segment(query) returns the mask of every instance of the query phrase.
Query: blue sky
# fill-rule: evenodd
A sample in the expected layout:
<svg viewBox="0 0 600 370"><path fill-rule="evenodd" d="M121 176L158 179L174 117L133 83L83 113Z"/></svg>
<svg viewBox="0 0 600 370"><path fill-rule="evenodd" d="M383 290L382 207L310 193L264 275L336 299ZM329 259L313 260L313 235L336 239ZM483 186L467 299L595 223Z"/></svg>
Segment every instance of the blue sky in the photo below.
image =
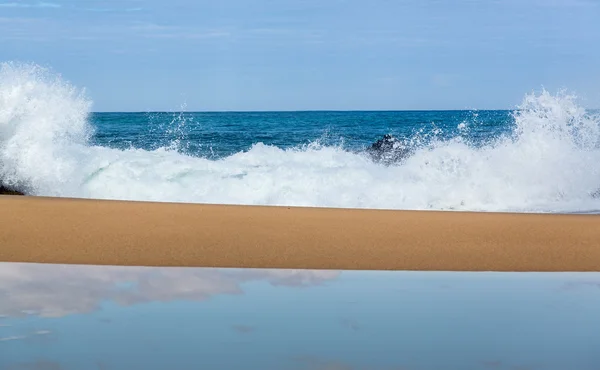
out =
<svg viewBox="0 0 600 370"><path fill-rule="evenodd" d="M0 60L30 61L51 67L79 87L85 87L97 111L178 110L185 104L188 110L420 109L511 108L527 93L544 87L552 91L565 87L580 96L587 107L600 107L600 34L597 23L600 16L600 0L372 0L253 0L175 0L167 1L147 0L0 0Z"/></svg>

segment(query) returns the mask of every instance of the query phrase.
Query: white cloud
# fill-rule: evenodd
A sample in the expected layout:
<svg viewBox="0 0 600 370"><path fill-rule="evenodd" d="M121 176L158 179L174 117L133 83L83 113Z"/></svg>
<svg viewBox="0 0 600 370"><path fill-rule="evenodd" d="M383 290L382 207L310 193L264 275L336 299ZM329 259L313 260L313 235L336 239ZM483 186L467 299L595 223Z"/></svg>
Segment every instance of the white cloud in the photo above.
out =
<svg viewBox="0 0 600 370"><path fill-rule="evenodd" d="M0 25L6 24L7 25L30 25L34 23L38 23L39 21L40 20L34 18L12 17L0 17Z"/></svg>
<svg viewBox="0 0 600 370"><path fill-rule="evenodd" d="M122 9L112 8L88 8L84 9L87 11L94 12L108 13L113 12L136 12L141 11L144 9L140 7L136 7L138 8L126 8Z"/></svg>
<svg viewBox="0 0 600 370"><path fill-rule="evenodd" d="M60 8L61 6L60 4L43 2L33 3L11 2L9 3L0 3L0 7L11 8Z"/></svg>
<svg viewBox="0 0 600 370"><path fill-rule="evenodd" d="M169 26L146 22L135 22L128 28L131 30L136 32L141 36L149 38L172 39L207 39L228 37L231 36L231 32L223 29L200 29L192 27Z"/></svg>
<svg viewBox="0 0 600 370"><path fill-rule="evenodd" d="M456 84L457 80L461 77L455 74L442 73L438 73L431 76L431 82L434 86L439 87L449 87Z"/></svg>

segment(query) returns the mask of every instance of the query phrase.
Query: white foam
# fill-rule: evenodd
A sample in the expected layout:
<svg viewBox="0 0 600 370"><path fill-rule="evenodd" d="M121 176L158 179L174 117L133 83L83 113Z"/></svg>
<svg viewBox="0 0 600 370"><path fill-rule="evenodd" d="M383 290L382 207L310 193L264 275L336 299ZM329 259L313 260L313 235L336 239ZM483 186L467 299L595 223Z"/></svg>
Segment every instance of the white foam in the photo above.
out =
<svg viewBox="0 0 600 370"><path fill-rule="evenodd" d="M527 95L515 115L515 128L513 135L497 139L482 147L473 146L458 137L451 140L437 140L419 149L404 164L388 167L374 163L362 155L348 152L336 147L312 145L305 148L284 150L258 143L250 149L220 160L211 160L183 155L168 148L151 151L138 149L120 150L88 145L92 129L87 120L91 102L82 93L57 76L37 66L5 63L0 68L0 177L8 184L26 188L31 194L94 198L213 203L401 209L439 209L536 212L583 212L600 209L600 201L589 195L600 187L599 120L576 104L576 98L564 94L552 95L547 92ZM469 130L463 122L459 130Z"/></svg>

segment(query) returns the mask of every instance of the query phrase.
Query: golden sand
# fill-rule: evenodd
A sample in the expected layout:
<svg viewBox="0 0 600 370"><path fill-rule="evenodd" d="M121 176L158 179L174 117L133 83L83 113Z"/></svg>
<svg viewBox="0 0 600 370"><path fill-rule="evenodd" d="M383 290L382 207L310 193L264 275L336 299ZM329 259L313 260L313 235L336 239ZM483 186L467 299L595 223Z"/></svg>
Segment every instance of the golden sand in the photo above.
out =
<svg viewBox="0 0 600 370"><path fill-rule="evenodd" d="M600 215L519 214L415 211L355 210L343 209L211 205L110 201L9 196L0 196L0 262L22 262L115 265L329 269L494 271L600 271Z"/></svg>

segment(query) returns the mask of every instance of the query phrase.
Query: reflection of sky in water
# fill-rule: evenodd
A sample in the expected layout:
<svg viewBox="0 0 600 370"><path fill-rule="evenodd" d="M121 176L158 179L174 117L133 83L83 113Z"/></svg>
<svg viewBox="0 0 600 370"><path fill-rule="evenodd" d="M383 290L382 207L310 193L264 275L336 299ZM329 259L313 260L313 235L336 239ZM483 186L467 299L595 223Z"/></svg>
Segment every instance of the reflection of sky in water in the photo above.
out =
<svg viewBox="0 0 600 370"><path fill-rule="evenodd" d="M191 269L0 264L0 327L0 369L262 369L319 370L370 369L376 370L425 369L600 369L600 274L476 273L391 272Z"/></svg>

